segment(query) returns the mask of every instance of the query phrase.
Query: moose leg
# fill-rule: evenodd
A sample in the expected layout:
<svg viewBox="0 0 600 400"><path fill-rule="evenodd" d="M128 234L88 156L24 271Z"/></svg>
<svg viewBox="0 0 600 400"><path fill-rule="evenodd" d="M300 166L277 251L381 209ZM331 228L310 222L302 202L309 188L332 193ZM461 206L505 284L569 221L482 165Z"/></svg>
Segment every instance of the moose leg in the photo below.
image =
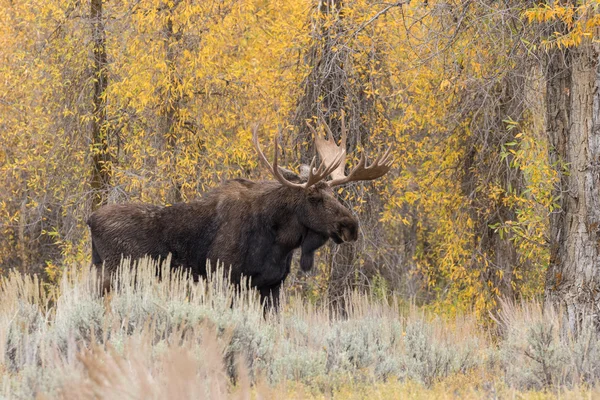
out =
<svg viewBox="0 0 600 400"><path fill-rule="evenodd" d="M97 267L101 267L103 262L102 258L99 253L97 249L94 241L92 237L92 265L93 265Z"/></svg>
<svg viewBox="0 0 600 400"><path fill-rule="evenodd" d="M101 295L111 291L111 284L112 272L116 271L117 267L121 263L121 258L119 255L118 259L114 256L106 258L102 256L98 250L93 237L92 240L92 257L91 268L95 268L99 280Z"/></svg>
<svg viewBox="0 0 600 400"><path fill-rule="evenodd" d="M279 311L280 291L281 283L280 283L264 288L260 288L259 291L261 298L261 302L264 308L265 314L272 309L275 313Z"/></svg>
<svg viewBox="0 0 600 400"><path fill-rule="evenodd" d="M108 293L112 291L112 281L113 275L117 270L122 260L122 257L109 257L105 259L99 264L95 264L97 271L98 275L101 279L101 283L100 290L103 295Z"/></svg>

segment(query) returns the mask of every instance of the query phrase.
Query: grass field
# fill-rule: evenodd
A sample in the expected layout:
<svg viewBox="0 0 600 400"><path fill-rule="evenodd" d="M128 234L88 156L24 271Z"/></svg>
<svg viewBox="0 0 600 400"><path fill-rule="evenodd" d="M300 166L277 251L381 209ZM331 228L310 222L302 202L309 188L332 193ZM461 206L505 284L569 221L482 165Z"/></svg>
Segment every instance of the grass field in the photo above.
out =
<svg viewBox="0 0 600 400"><path fill-rule="evenodd" d="M115 290L105 298L99 294L97 274L84 267L67 269L58 288L42 284L35 277L12 274L2 280L0 310L0 363L1 395L6 398L125 399L272 398L441 398L600 398L600 341L592 327L583 327L577 338L570 336L561 324L561 314L534 304L504 304L492 327L485 327L470 315L448 318L367 295L348 294L348 315L339 316L294 297L284 298L282 313L265 317L253 292L231 290L220 273L197 285L184 276L163 271L163 281L158 281L149 262L141 262L137 273L124 267L115 278Z"/></svg>

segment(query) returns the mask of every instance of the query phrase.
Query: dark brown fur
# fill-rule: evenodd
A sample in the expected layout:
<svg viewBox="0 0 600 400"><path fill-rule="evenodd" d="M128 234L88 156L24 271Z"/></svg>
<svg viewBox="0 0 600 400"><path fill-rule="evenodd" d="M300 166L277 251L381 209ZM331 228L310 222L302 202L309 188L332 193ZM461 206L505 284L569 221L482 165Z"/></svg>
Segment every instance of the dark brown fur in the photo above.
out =
<svg viewBox="0 0 600 400"><path fill-rule="evenodd" d="M189 268L195 277L206 276L206 261L210 259L212 266L218 261L231 268L231 280L238 285L243 275L251 278L252 285L258 289L263 300L271 298L277 302L281 285L289 273L293 250L301 247L301 268L308 271L313 265L314 252L330 238L339 243L357 239L358 221L334 196L330 188L324 183L319 183L307 189L287 187L273 181L259 183L243 179L234 179L209 192L198 201L163 207L146 204L116 204L103 207L91 215L88 221L92 234L93 264L97 266L104 264L107 271L114 272L123 256L135 259L145 256L164 259L171 253L173 266Z"/></svg>

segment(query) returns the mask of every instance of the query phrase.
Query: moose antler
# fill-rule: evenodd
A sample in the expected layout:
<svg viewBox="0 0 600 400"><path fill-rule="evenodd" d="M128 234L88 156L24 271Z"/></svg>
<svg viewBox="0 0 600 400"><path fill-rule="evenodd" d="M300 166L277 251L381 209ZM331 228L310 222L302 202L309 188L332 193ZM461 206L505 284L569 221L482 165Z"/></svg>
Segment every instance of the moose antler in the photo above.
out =
<svg viewBox="0 0 600 400"><path fill-rule="evenodd" d="M275 146L273 166L270 164L267 158L261 150L258 139L258 126L253 127L253 142L261 160L279 182L285 186L306 189L324 179L339 167L339 166L344 159L345 151L342 153L340 152L337 157L322 161L318 168L315 168L316 158L315 156L312 160L309 169L309 173L308 180L304 183L300 184L291 182L284 178L278 166L278 158L279 146L276 137L274 140L274 148Z"/></svg>
<svg viewBox="0 0 600 400"><path fill-rule="evenodd" d="M390 146L385 153L377 157L372 164L368 165L364 151L361 155L361 158L359 162L350 172L347 177L344 172L344 163L342 163L331 173L332 179L326 183L332 187L355 181L368 180L374 180L386 174L390 169L394 161L391 152ZM320 156L325 162L332 159L337 154L341 154L346 155L346 150L347 130L345 124L345 116L342 112L341 125L342 136L340 146L336 145L333 135L327 124L323 124L329 134L329 138L322 138L310 124L307 124L315 136L315 145Z"/></svg>
<svg viewBox="0 0 600 400"><path fill-rule="evenodd" d="M307 122L308 127L312 132L315 138L315 145L319 155L324 162L332 162L337 157L341 155L343 161L331 174L333 179L339 179L345 176L344 174L346 151L347 131L346 131L344 118L342 116L342 134L340 147L336 144L334 139L333 134L327 124L323 124L327 131L328 135L329 136L323 137L315 130L311 124Z"/></svg>
<svg viewBox="0 0 600 400"><path fill-rule="evenodd" d="M383 155L379 155L370 165L366 165L367 163L366 157L364 151L361 155L361 158L359 162L350 172L348 176L344 176L340 178L335 178L327 182L330 187L336 186L355 181L363 181L376 179L386 174L390 170L394 160L391 153L391 148L390 146Z"/></svg>

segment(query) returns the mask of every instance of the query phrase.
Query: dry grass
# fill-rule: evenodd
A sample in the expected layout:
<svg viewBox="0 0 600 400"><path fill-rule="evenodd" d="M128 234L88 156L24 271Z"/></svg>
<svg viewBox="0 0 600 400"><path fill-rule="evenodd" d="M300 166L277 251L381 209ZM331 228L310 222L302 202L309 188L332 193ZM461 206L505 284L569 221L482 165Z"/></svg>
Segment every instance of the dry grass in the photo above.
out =
<svg viewBox="0 0 600 400"><path fill-rule="evenodd" d="M2 280L0 287L0 394L6 398L121 399L322 398L548 398L559 395L563 398L590 398L597 393L594 388L600 376L600 348L597 337L590 328L577 338L565 334L559 314L534 304L518 305L505 304L499 318L500 335L494 342L471 315L450 320L430 315L415 308L402 312L396 303L354 293L348 296L349 313L343 318L295 298L284 298L282 314L265 318L254 291L232 290L221 272L197 284L183 274L162 270L162 281L155 279L155 265L143 260L138 269L122 268L114 282L116 289L106 297L100 295L98 275L87 268L69 268L57 288L44 287L35 277L12 274Z"/></svg>

